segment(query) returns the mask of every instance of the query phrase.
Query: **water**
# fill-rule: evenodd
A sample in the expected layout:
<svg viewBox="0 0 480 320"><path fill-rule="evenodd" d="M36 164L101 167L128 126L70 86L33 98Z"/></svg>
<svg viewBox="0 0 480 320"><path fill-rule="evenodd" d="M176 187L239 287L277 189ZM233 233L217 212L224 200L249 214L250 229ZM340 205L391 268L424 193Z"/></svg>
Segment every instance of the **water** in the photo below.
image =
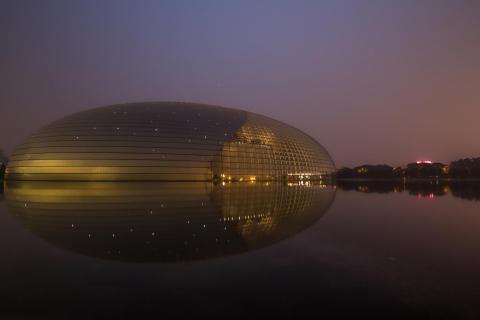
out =
<svg viewBox="0 0 480 320"><path fill-rule="evenodd" d="M476 184L453 184L432 183L409 185L385 183L341 184L337 186L296 186L257 184L211 185L206 184L14 183L6 185L0 205L0 316L14 318L128 318L149 315L160 317L171 315L215 315L226 316L285 315L387 316L391 318L421 317L426 318L474 319L480 317L480 249L480 214L479 189Z"/></svg>

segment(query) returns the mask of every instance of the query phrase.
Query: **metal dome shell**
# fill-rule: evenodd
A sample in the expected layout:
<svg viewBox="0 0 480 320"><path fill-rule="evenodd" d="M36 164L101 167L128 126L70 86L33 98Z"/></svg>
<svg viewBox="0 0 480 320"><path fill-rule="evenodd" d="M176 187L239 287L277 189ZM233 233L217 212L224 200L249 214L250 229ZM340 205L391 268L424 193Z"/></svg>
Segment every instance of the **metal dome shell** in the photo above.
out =
<svg viewBox="0 0 480 320"><path fill-rule="evenodd" d="M15 149L4 175L7 180L86 181L137 181L141 180L170 181L200 181L223 180L234 181L305 180L326 180L334 170L333 161L324 148L312 138L299 130L279 121L260 115L240 110L202 104L173 102L148 102L115 105L97 108L77 113L58 120L38 130Z"/></svg>

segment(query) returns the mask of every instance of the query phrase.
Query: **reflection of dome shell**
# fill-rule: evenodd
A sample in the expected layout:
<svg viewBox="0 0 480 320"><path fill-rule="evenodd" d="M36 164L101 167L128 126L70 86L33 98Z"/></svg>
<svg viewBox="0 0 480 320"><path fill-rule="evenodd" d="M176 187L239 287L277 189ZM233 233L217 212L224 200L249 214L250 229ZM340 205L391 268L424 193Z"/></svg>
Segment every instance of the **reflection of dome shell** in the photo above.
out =
<svg viewBox="0 0 480 320"><path fill-rule="evenodd" d="M334 188L322 186L290 186L272 183L235 183L217 184L197 182L170 183L54 182L7 182L5 189L5 197L9 206L15 213L17 217L30 231L54 244L72 251L98 257L131 261L176 261L206 258L241 252L269 245L303 230L325 213L334 198Z"/></svg>
<svg viewBox="0 0 480 320"><path fill-rule="evenodd" d="M89 110L65 117L41 129L31 136L14 151L6 171L6 180L155 180L174 181L245 180L326 180L334 169L333 162L324 148L313 139L299 130L278 121L259 115L244 111L213 106L189 103L158 102L116 105Z"/></svg>

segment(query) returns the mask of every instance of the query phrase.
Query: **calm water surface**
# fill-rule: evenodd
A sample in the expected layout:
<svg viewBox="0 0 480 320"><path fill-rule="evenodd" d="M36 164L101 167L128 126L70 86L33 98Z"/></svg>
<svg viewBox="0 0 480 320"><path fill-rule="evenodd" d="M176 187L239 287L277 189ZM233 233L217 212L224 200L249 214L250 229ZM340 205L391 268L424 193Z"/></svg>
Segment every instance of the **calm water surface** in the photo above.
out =
<svg viewBox="0 0 480 320"><path fill-rule="evenodd" d="M14 318L130 318L142 315L200 315L204 314L245 316L260 315L298 315L305 314L345 316L354 315L387 316L391 318L428 318L475 319L480 317L480 203L476 186L420 185L409 187L394 185L287 186L255 184L217 186L202 184L122 184L95 183L55 184L16 183L6 185L0 201L0 316Z"/></svg>

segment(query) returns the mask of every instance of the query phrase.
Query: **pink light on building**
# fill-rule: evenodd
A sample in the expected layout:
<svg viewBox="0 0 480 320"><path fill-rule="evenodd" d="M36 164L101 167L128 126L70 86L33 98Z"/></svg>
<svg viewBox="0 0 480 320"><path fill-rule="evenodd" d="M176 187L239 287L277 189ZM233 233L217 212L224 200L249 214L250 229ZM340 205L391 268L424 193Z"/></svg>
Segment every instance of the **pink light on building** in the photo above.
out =
<svg viewBox="0 0 480 320"><path fill-rule="evenodd" d="M429 160L419 160L421 161L416 161L417 164L432 164L433 162Z"/></svg>

